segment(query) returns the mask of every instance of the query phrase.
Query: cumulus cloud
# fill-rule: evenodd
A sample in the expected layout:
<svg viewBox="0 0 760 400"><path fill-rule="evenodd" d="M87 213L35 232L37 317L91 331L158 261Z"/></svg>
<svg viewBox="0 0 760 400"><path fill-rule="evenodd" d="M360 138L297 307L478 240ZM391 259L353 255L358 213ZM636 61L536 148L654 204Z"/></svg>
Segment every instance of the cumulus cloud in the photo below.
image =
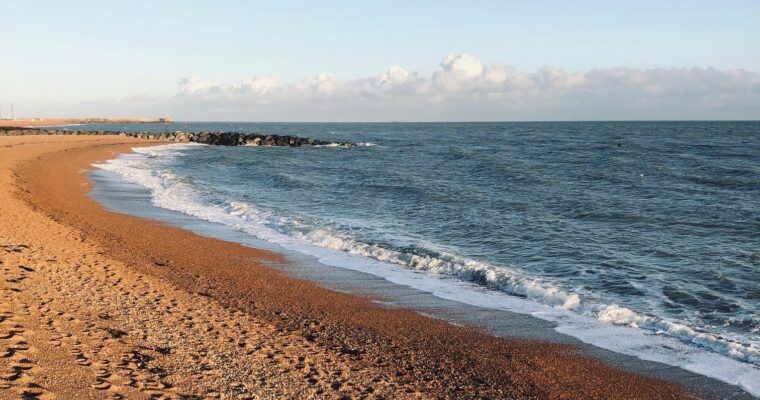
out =
<svg viewBox="0 0 760 400"><path fill-rule="evenodd" d="M199 78L199 77L194 76L187 78L182 78L178 83L178 90L180 94L185 95L193 95L207 92L218 86L211 81Z"/></svg>
<svg viewBox="0 0 760 400"><path fill-rule="evenodd" d="M470 90L475 88L481 86L486 68L481 62L479 58L468 54L457 55L449 54L440 64L441 70L433 73L433 81L437 87L448 92L458 92Z"/></svg>
<svg viewBox="0 0 760 400"><path fill-rule="evenodd" d="M215 118L305 120L508 120L641 119L760 118L760 77L757 73L743 70L719 70L712 68L659 68L651 69L617 68L570 71L548 66L535 71L522 71L513 66L500 64L486 65L476 56L468 54L448 54L428 77L394 64L377 76L353 80L342 80L332 74L324 73L292 82L282 82L271 76L251 76L239 82L214 83L197 77L181 79L174 100L187 110L186 118L204 118L194 113L213 112Z"/></svg>
<svg viewBox="0 0 760 400"><path fill-rule="evenodd" d="M255 75L233 82L213 82L198 76L179 79L175 94L169 97L145 96L149 101L140 102L141 96L109 103L112 110L128 106L142 115L153 115L155 107L177 119L194 120L355 121L494 120L612 120L639 119L760 119L760 73L743 70L719 70L712 68L668 68L638 69L625 67L572 71L548 66L532 71L523 71L513 66L501 64L486 65L478 57L468 54L448 54L432 72L425 75L393 65L378 75L346 81L330 73L323 73L293 81L282 81L273 76Z"/></svg>

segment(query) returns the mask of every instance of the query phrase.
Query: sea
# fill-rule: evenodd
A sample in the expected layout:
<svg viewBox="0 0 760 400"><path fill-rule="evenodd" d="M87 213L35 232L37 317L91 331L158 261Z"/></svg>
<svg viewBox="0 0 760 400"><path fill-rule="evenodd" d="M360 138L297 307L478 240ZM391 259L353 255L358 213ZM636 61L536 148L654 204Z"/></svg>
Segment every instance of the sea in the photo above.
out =
<svg viewBox="0 0 760 400"><path fill-rule="evenodd" d="M224 226L271 245L313 257L326 266L361 271L444 298L484 309L502 309L552 322L555 330L601 348L678 367L741 387L754 396L760 396L760 122L506 122L468 123L176 123L172 124L86 125L68 129L143 131L228 131L293 135L359 143L359 147L227 147L177 143L140 149L96 165L101 173L147 192L153 206Z"/></svg>

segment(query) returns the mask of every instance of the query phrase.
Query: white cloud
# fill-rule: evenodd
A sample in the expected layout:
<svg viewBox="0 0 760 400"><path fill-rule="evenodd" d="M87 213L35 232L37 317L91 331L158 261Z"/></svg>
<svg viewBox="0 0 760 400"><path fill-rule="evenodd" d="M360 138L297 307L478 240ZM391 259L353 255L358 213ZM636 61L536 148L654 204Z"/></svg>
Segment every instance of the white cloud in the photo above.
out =
<svg viewBox="0 0 760 400"><path fill-rule="evenodd" d="M448 92L460 92L474 89L482 82L486 68L481 62L479 58L468 54L456 55L450 54L440 63L441 71L434 72L433 79L434 83L442 90Z"/></svg>
<svg viewBox="0 0 760 400"><path fill-rule="evenodd" d="M387 71L380 76L377 80L377 84L381 86L390 85L390 86L405 82L409 79L410 73L405 70L399 65L391 65Z"/></svg>
<svg viewBox="0 0 760 400"><path fill-rule="evenodd" d="M547 66L536 71L520 71L516 67L502 64L484 65L478 57L468 54L449 55L441 61L437 70L426 76L394 64L378 75L352 80L342 80L332 74L324 73L294 81L284 82L270 76L255 75L236 82L214 82L198 77L180 79L175 93L172 97L144 96L147 100L140 106L140 96L103 105L102 109L115 110L126 105L141 115L168 114L177 119L196 120L361 121L406 120L527 120L692 119L760 119L760 74L744 70L719 70L712 68L669 68L639 69L622 67L584 71L567 71L561 68ZM88 110L97 109L91 101Z"/></svg>
<svg viewBox="0 0 760 400"><path fill-rule="evenodd" d="M259 95L266 95L276 90L279 82L276 78L268 76L253 76L243 80L240 86L241 90L247 93L251 93Z"/></svg>
<svg viewBox="0 0 760 400"><path fill-rule="evenodd" d="M204 112L200 105L212 102L227 112L212 116L219 119L344 120L444 120L607 119L649 119L760 118L760 78L757 73L741 70L722 71L711 68L659 68L644 70L624 67L575 72L548 66L532 72L521 71L514 67L500 64L484 65L478 57L468 54L450 54L441 61L438 69L426 78L394 64L378 76L352 80L342 80L331 74L325 73L293 82L281 82L274 78L255 76L236 83L214 84L196 77L181 80L176 97L191 112L184 118L203 119L195 114Z"/></svg>
<svg viewBox="0 0 760 400"><path fill-rule="evenodd" d="M311 91L317 95L327 97L333 96L340 85L339 81L335 75L327 73L321 73L312 79L310 87Z"/></svg>
<svg viewBox="0 0 760 400"><path fill-rule="evenodd" d="M194 76L187 78L182 78L178 83L178 90L180 94L187 95L193 95L208 91L209 90L214 89L216 85L212 81L203 79L199 77Z"/></svg>

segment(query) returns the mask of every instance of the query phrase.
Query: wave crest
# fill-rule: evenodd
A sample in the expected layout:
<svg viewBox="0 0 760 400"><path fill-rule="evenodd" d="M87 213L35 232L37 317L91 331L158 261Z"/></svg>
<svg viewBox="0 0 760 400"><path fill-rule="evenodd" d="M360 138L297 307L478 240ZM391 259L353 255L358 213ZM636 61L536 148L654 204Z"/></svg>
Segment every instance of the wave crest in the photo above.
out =
<svg viewBox="0 0 760 400"><path fill-rule="evenodd" d="M159 166L181 154L188 144L173 144L161 146L134 149L136 154L123 156L95 166L116 173L126 180L150 189L153 204L159 207L184 213L202 219L231 226L268 241L272 229L279 235L285 235L318 246L401 266L413 270L466 281L509 294L529 299L547 306L588 316L608 324L642 329L655 334L670 337L756 366L760 364L760 348L755 341L744 342L702 332L687 326L654 316L640 314L630 309L614 304L597 304L586 301L578 294L566 291L547 282L524 276L519 272L509 268L495 266L442 251L428 251L424 254L417 254L392 248L375 243L369 243L320 227L298 225L297 229L293 229L293 219L279 217L250 203L232 201L223 205L207 204L202 201L197 189L191 183L180 178L170 170ZM160 157L161 162L153 165L145 161Z"/></svg>

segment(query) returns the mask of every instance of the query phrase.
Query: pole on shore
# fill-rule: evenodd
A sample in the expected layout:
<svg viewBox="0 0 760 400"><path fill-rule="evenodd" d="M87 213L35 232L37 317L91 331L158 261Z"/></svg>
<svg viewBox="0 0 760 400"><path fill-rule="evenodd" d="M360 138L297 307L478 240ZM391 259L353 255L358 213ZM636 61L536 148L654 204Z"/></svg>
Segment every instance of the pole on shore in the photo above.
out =
<svg viewBox="0 0 760 400"><path fill-rule="evenodd" d="M15 118L14 110L14 106L12 102L11 105L11 119L14 120Z"/></svg>

